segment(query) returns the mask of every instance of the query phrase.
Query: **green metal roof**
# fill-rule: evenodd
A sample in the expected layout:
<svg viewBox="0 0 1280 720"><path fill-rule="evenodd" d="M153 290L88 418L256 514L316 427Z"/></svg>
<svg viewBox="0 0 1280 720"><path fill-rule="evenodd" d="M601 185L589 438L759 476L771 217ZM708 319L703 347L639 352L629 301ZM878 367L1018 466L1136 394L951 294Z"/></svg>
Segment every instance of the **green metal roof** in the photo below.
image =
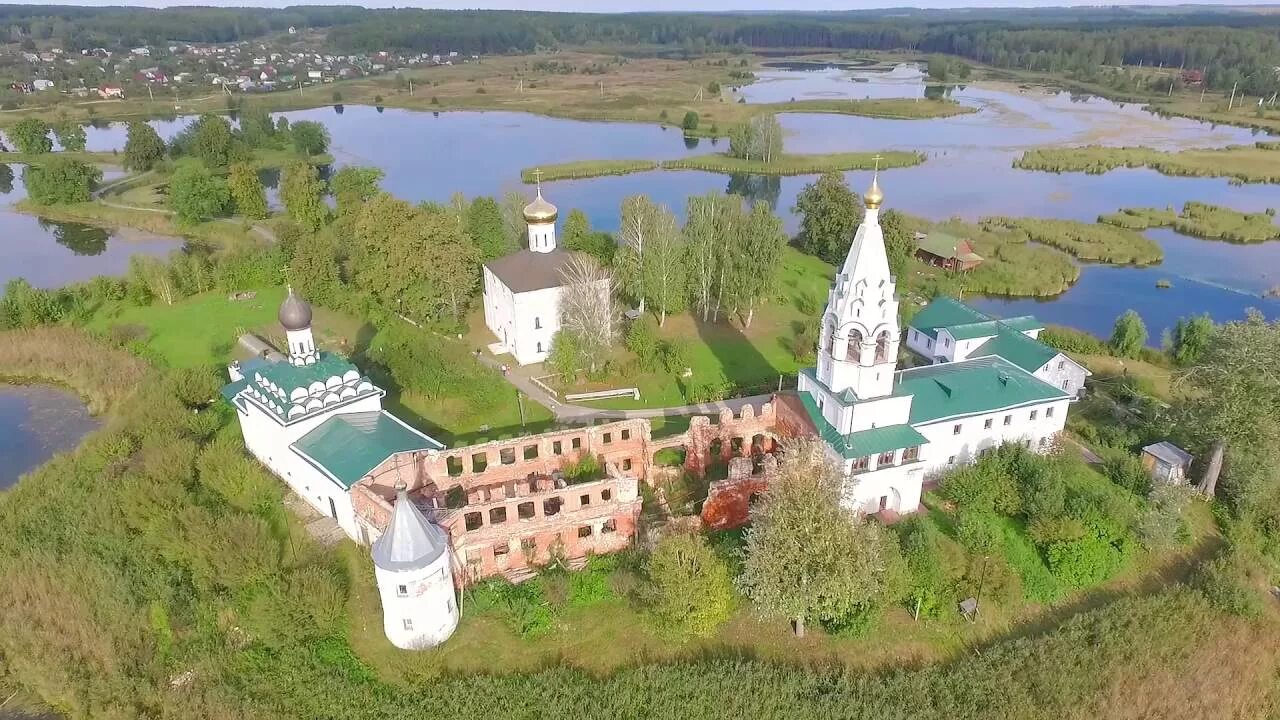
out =
<svg viewBox="0 0 1280 720"><path fill-rule="evenodd" d="M998 333L998 325L997 321L991 320L987 321L963 324L937 329L945 329L955 340L966 340L985 337L992 337Z"/></svg>
<svg viewBox="0 0 1280 720"><path fill-rule="evenodd" d="M1026 404L1070 397L1066 393L1034 377L1018 366L998 356L988 356L979 358L904 370L899 375L895 396L913 396L909 420L913 426L948 418L991 412Z"/></svg>
<svg viewBox="0 0 1280 720"><path fill-rule="evenodd" d="M969 357L979 357L989 355L998 356L1016 365L1029 373L1034 373L1059 354L1057 350L1012 328L1001 327L997 336L987 341L972 352Z"/></svg>
<svg viewBox="0 0 1280 720"><path fill-rule="evenodd" d="M906 424L874 428L847 434L841 434L827 421L810 393L801 391L798 396L810 419L824 441L846 459L851 459L879 454L884 452L927 444L928 440L911 426Z"/></svg>
<svg viewBox="0 0 1280 720"><path fill-rule="evenodd" d="M340 414L330 418L300 438L291 446L300 456L348 489L379 464L396 453L424 449L443 449L443 444L411 428L385 411L365 412Z"/></svg>
<svg viewBox="0 0 1280 720"><path fill-rule="evenodd" d="M243 409L249 404L253 404L273 415L284 424L290 424L360 399L383 393L369 379L361 374L357 367L340 356L322 352L317 361L309 365L296 366L286 361L274 361L257 358L242 362L239 370L245 379L227 384L221 390L223 397Z"/></svg>
<svg viewBox="0 0 1280 720"><path fill-rule="evenodd" d="M313 364L296 366L286 362L267 363L251 372L245 372L246 377L251 377L255 374L260 374L285 391L286 395L292 390L298 388L305 388L317 381L323 383L329 378L335 376L340 377L351 371L359 372L355 365L341 357L327 352L321 352L318 360Z"/></svg>
<svg viewBox="0 0 1280 720"><path fill-rule="evenodd" d="M967 241L949 234L938 232L932 232L919 239L918 244L920 248L933 255L944 258L955 258L967 261L982 261L982 257L972 252L970 247L968 252L963 252L958 249L963 244L968 245Z"/></svg>
<svg viewBox="0 0 1280 720"><path fill-rule="evenodd" d="M1004 318L999 321L1003 324L1021 332L1044 329L1045 325L1032 315L1025 315L1008 318Z"/></svg>
<svg viewBox="0 0 1280 720"><path fill-rule="evenodd" d="M993 318L952 298L939 296L914 315L908 325L936 339L936 331L940 328L949 328L954 326L991 321Z"/></svg>

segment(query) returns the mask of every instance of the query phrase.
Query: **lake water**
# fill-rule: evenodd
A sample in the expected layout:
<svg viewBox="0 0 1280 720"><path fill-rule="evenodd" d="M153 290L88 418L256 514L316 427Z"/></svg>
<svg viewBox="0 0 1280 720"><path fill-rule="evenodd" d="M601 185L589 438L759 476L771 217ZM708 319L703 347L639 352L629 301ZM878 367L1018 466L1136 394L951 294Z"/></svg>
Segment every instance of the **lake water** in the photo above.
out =
<svg viewBox="0 0 1280 720"><path fill-rule="evenodd" d="M74 394L58 388L42 385L0 385L0 461L0 491L10 487L24 474L38 467L55 454L75 447L85 435L98 427L98 421L90 416L83 402Z"/></svg>
<svg viewBox="0 0 1280 720"><path fill-rule="evenodd" d="M22 276L35 287L54 288L100 275L121 275L127 270L130 257L136 254L164 256L183 245L180 239L159 236L130 229L110 230L74 222L56 222L14 211L8 206L25 198L26 194L21 179L22 167L17 165L0 165L0 182L0 207L0 293L9 280ZM120 176L119 172L106 174L106 179Z"/></svg>
<svg viewBox="0 0 1280 720"><path fill-rule="evenodd" d="M825 114L781 114L787 151L805 153L889 149L920 150L929 157L921 166L887 171L882 178L888 206L933 219L973 219L992 214L1043 216L1088 221L1124 206L1178 207L1191 199L1253 212L1280 205L1280 189L1273 185L1232 186L1226 179L1166 177L1149 170L1119 170L1099 176L1076 173L1058 174L1016 170L1011 165L1024 149L1045 144L1146 145L1164 149L1250 143L1264 137L1254 131L1181 119L1162 119L1138 107L1095 98L1002 85L952 87L947 94L976 113L929 120L889 120ZM386 190L411 201L446 201L453 193L499 195L511 189L528 190L518 179L521 168L575 160L637 158L664 159L724 150L724 142L685 140L679 131L648 124L583 122L508 112L418 112L347 105L284 113L291 120L319 120L329 128L336 163L370 165L384 169ZM1280 280L1280 245L1236 246L1153 231L1152 236L1166 248L1165 264L1145 270L1086 266L1079 284L1063 296L1035 305L1047 320L1097 330L1129 306L1142 312L1156 336L1183 307L1211 311L1219 320L1242 316L1246 306L1275 307L1257 295ZM617 230L620 202L629 195L643 192L681 215L688 196L725 190L770 203L794 232L799 221L789 210L811 177L774 178L657 171L632 175L545 183L544 194L563 209L581 208L599 229ZM887 73L850 66L809 70L781 67L761 70L758 81L735 92L748 102L785 102L790 99L885 97L922 98L933 94L919 70L904 66ZM125 127L117 125L88 131L89 149L110 150L124 146ZM188 118L153 122L166 139L179 132ZM870 172L848 172L845 177L856 190L869 184ZM1174 289L1158 292L1153 285L1162 276L1175 281ZM1080 297L1108 299L1081 304ZM993 299L991 307L1013 307Z"/></svg>

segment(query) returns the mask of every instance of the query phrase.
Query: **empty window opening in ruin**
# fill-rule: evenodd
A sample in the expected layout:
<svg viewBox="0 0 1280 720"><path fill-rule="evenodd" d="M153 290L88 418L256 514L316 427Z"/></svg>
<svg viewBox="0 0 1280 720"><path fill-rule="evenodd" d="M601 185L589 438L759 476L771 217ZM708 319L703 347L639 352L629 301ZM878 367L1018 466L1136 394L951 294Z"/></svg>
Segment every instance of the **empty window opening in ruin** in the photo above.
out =
<svg viewBox="0 0 1280 720"><path fill-rule="evenodd" d="M623 429L620 434L622 440L629 440L631 436L631 432L630 429Z"/></svg>
<svg viewBox="0 0 1280 720"><path fill-rule="evenodd" d="M557 440L553 442L552 448L555 455L561 455L563 451L562 442Z"/></svg>
<svg viewBox="0 0 1280 720"><path fill-rule="evenodd" d="M603 523L601 530L601 534L607 534L616 532L616 520L610 519Z"/></svg>
<svg viewBox="0 0 1280 720"><path fill-rule="evenodd" d="M487 467L487 453L476 453L471 456L472 471L476 473L483 472Z"/></svg>
<svg viewBox="0 0 1280 720"><path fill-rule="evenodd" d="M477 530L483 527L483 514L477 511L478 512L470 512L465 514L464 518L466 531L472 531Z"/></svg>
<svg viewBox="0 0 1280 720"><path fill-rule="evenodd" d="M528 445L523 448L523 456L525 461L537 459L539 456L539 447L534 443L533 445Z"/></svg>
<svg viewBox="0 0 1280 720"><path fill-rule="evenodd" d="M489 520L490 524L498 524L505 523L507 519L507 514L506 507L497 507L489 510Z"/></svg>
<svg viewBox="0 0 1280 720"><path fill-rule="evenodd" d="M456 456L448 456L446 459L446 464L448 475L452 477L460 476L464 471L463 458Z"/></svg>
<svg viewBox="0 0 1280 720"><path fill-rule="evenodd" d="M588 538L592 536L593 532L591 526L580 526L577 531L578 538Z"/></svg>
<svg viewBox="0 0 1280 720"><path fill-rule="evenodd" d="M500 462L504 465L510 465L516 463L516 457L514 448L504 448L500 450Z"/></svg>
<svg viewBox="0 0 1280 720"><path fill-rule="evenodd" d="M536 516L535 505L532 501L520 503L517 508L518 519L525 520L534 518Z"/></svg>
<svg viewBox="0 0 1280 720"><path fill-rule="evenodd" d="M591 497L588 493L580 496L580 506L589 506L591 502Z"/></svg>
<svg viewBox="0 0 1280 720"><path fill-rule="evenodd" d="M571 439L571 449L581 449L582 438L580 437L576 437Z"/></svg>
<svg viewBox="0 0 1280 720"><path fill-rule="evenodd" d="M732 437L730 443L731 452L735 456L739 456L743 454L744 439L741 437Z"/></svg>
<svg viewBox="0 0 1280 720"><path fill-rule="evenodd" d="M449 509L459 509L465 506L468 502L468 498L465 489L460 485L454 485L447 490L445 494L445 506Z"/></svg>
<svg viewBox="0 0 1280 720"><path fill-rule="evenodd" d="M612 443L612 433L606 431L603 435L603 443L608 444Z"/></svg>
<svg viewBox="0 0 1280 720"><path fill-rule="evenodd" d="M550 516L557 515L560 511L564 503L563 498L559 497L554 497L548 499L543 502L543 512L544 516Z"/></svg>
<svg viewBox="0 0 1280 720"><path fill-rule="evenodd" d="M606 502L611 500L612 494L611 489L606 488L601 491L601 500Z"/></svg>
<svg viewBox="0 0 1280 720"><path fill-rule="evenodd" d="M495 558L505 558L509 553L510 547L508 542L503 542L494 546L493 551Z"/></svg>

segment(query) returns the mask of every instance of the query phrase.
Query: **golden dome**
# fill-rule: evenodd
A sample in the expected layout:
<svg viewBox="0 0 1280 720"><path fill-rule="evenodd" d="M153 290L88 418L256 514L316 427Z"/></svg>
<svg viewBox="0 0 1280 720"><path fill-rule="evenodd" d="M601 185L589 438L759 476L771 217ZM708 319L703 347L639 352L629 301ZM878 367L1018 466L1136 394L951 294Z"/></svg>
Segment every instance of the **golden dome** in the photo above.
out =
<svg viewBox="0 0 1280 720"><path fill-rule="evenodd" d="M552 223L556 221L558 214L557 208L543 198L539 188L535 200L524 207L523 212L526 222L533 224L539 224Z"/></svg>
<svg viewBox="0 0 1280 720"><path fill-rule="evenodd" d="M877 209L881 206L884 196L882 191L878 183L878 172L873 178L872 184L864 196L864 203L866 208L871 209Z"/></svg>

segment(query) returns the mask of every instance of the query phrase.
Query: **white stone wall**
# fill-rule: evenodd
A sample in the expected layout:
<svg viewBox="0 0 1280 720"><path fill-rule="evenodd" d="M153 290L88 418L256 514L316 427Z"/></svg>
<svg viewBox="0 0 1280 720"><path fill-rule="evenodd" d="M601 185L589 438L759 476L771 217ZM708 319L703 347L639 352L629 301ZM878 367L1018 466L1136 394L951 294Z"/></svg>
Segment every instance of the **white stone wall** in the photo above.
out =
<svg viewBox="0 0 1280 720"><path fill-rule="evenodd" d="M483 293L483 301L486 325L499 341L509 342L514 335L514 307L512 295L508 289L489 268L485 267L483 271L484 284Z"/></svg>
<svg viewBox="0 0 1280 720"><path fill-rule="evenodd" d="M348 491L295 453L289 446L338 412L325 413L284 427L263 411L248 403L248 413L237 411L245 445L249 452L319 513L335 518L344 531L353 539L360 541L360 533ZM374 395L341 407L341 413L369 412L381 410L381 397Z"/></svg>
<svg viewBox="0 0 1280 720"><path fill-rule="evenodd" d="M913 328L908 328L906 342L908 347L919 355L931 361L940 354L935 347L936 343L928 335Z"/></svg>
<svg viewBox="0 0 1280 720"><path fill-rule="evenodd" d="M450 637L458 625L459 616L450 563L451 552L447 549L438 559L423 569L398 572L391 571L375 566L375 577L382 602L385 635L397 647L403 649L424 649L440 644Z"/></svg>
<svg viewBox="0 0 1280 720"><path fill-rule="evenodd" d="M550 351L553 338L560 326L559 303L561 288L553 287L514 295L514 306L512 310L513 323L515 330L510 350L518 363L522 365L543 362Z"/></svg>
<svg viewBox="0 0 1280 720"><path fill-rule="evenodd" d="M846 483L841 503L850 509L866 513L876 513L883 508L901 514L913 513L919 509L926 466L920 462L909 462L904 464L890 465L853 475ZM903 451L899 450L895 452L895 462L899 462ZM873 469L878 458L871 458ZM851 465L853 461L847 461L846 473Z"/></svg>
<svg viewBox="0 0 1280 720"><path fill-rule="evenodd" d="M1061 353L1052 359L1033 374L1039 379L1074 396L1078 394L1084 386L1085 379L1089 374L1087 369Z"/></svg>
<svg viewBox="0 0 1280 720"><path fill-rule="evenodd" d="M982 450L995 448L1006 442L1023 442L1030 440L1032 450L1046 449L1064 428L1069 404L1067 397L995 412L937 421L914 426L930 442L921 449L927 475L974 461ZM1006 425L1004 419L1010 416L1010 424ZM954 430L957 425L961 427L958 435Z"/></svg>

